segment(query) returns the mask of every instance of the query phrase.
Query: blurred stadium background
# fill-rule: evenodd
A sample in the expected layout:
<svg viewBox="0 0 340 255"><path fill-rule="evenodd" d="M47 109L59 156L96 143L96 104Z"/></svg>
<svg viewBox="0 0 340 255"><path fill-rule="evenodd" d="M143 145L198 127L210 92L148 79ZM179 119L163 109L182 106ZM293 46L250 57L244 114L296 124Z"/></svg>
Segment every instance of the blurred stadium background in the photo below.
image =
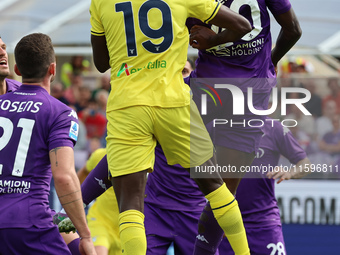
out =
<svg viewBox="0 0 340 255"><path fill-rule="evenodd" d="M323 101L333 92L327 84L329 78L335 78L340 87L340 18L339 14L340 6L340 0L290 0L299 19L303 32L302 38L297 44L281 62L279 72L279 86L286 84L314 88L315 94L321 101L319 114L313 116L310 122L313 126L312 130L303 125L294 133L307 152L313 163L333 166L333 173L329 171L311 174L306 180L293 180L277 185L276 193L280 207L287 250L288 255L300 255L340 254L340 173L334 172L340 158L340 151L330 155L324 152L318 148L318 140L323 138L317 127L318 118L326 117ZM92 62L90 43L89 0L0 0L0 35L8 47L11 69L13 70L14 61L13 52L16 43L22 36L34 32L41 32L50 35L55 46L59 67L70 60L71 56L80 55L91 64L91 71L86 73L83 77L83 86L89 87L91 91L98 89L101 85L101 76L95 69ZM86 145L76 152L77 169L81 168L84 164L87 157L95 148L103 144L92 144L92 137L87 137ZM279 27L273 19L272 32L274 40L279 32ZM197 51L189 47L188 57L196 58ZM52 196L51 201L53 207L57 209L59 205ZM340 105L337 109L332 115L339 114ZM60 82L60 67L57 78ZM281 164L287 164L283 158ZM321 118L321 126L323 130L323 123Z"/></svg>

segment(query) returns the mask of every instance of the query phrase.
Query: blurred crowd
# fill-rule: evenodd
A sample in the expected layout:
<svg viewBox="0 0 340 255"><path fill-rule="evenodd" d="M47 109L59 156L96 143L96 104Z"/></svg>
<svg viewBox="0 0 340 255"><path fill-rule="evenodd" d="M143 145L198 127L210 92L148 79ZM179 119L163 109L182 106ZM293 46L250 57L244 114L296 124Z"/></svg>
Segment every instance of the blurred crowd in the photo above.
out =
<svg viewBox="0 0 340 255"><path fill-rule="evenodd" d="M77 170L82 167L92 152L99 148L105 147L106 143L105 139L106 135L106 107L107 101L111 87L110 84L110 73L100 74L95 70L91 70L90 61L85 59L83 56L74 56L70 58L70 60L61 66L60 76L51 84L51 95L58 99L75 110L78 115L80 128L79 129L79 135L77 143L75 147L75 160Z"/></svg>
<svg viewBox="0 0 340 255"><path fill-rule="evenodd" d="M312 115L305 115L296 105L292 104L287 106L287 116L282 116L280 109L280 101L277 110L273 113L271 117L282 120L285 119L292 119L297 121L298 125L289 128L300 144L305 150L313 165L313 173L307 177L310 178L340 179L340 76L328 77L315 77L313 74L314 69L312 65L301 58L297 58L292 61L287 61L283 63L279 72L278 85L279 91L284 87L292 87L305 88L312 94L309 102L302 104ZM290 93L287 98L296 99L306 97L301 93ZM288 161L282 158L281 163L285 165L289 165Z"/></svg>

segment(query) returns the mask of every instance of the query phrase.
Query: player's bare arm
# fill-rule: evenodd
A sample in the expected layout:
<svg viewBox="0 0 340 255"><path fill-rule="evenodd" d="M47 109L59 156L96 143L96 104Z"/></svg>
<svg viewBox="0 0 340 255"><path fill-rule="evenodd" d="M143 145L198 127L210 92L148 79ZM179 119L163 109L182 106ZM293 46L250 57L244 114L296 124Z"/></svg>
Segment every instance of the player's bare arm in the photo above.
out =
<svg viewBox="0 0 340 255"><path fill-rule="evenodd" d="M76 191L66 194L62 196L58 196L59 200L62 199L63 199L69 196L73 196L75 193L80 192L80 190L76 190ZM65 203L61 203L61 204L63 207L68 204L73 203L79 200L81 200L81 198L77 198L74 200L72 200Z"/></svg>
<svg viewBox="0 0 340 255"><path fill-rule="evenodd" d="M201 50L207 49L215 46L229 42L233 42L238 40L242 38L243 34L230 30L225 30L222 32L217 34L212 30L209 28L203 26L197 25L196 25L191 28L190 33L190 45L194 48Z"/></svg>
<svg viewBox="0 0 340 255"><path fill-rule="evenodd" d="M219 27L226 28L239 34L240 38L244 35L251 31L252 29L251 25L248 20L241 15L233 11L227 7L223 5L222 5L216 15L209 23L213 24Z"/></svg>
<svg viewBox="0 0 340 255"><path fill-rule="evenodd" d="M297 18L293 9L292 8L287 12L280 15L273 15L281 27L281 29L277 39L276 44L272 51L271 57L275 68L280 59L292 48L302 35L302 31L300 27L299 22Z"/></svg>
<svg viewBox="0 0 340 255"><path fill-rule="evenodd" d="M208 28L196 25L190 29L190 45L195 48L200 49L200 50L209 48L223 43L236 41L242 38L246 34L251 31L252 28L248 20L239 14L231 10L227 6L222 5L216 16L212 19L210 23L228 29L221 33L217 34Z"/></svg>
<svg viewBox="0 0 340 255"><path fill-rule="evenodd" d="M310 160L306 157L298 162L295 166L289 169L289 171L285 171L284 169L280 167L276 167L274 171L273 172L269 172L268 171L267 176L270 180L271 178L275 180L276 179L278 180L277 183L278 184L285 180L294 179L299 179L305 176L310 173L310 164L311 164Z"/></svg>
<svg viewBox="0 0 340 255"><path fill-rule="evenodd" d="M91 235L86 223L86 219L85 214L83 207L82 199L80 189L80 185L74 166L74 155L73 148L69 147L58 147L58 150L51 150L49 154L50 155L51 167L54 180L55 184L55 188L59 198L60 202L62 205L78 231L80 237L85 238L90 237ZM59 159L58 164L56 164L57 158Z"/></svg>
<svg viewBox="0 0 340 255"><path fill-rule="evenodd" d="M54 153L56 157L55 160L56 158L55 162L56 166L58 166L58 162L57 151L61 148L59 147L56 148L51 150L51 153Z"/></svg>
<svg viewBox="0 0 340 255"><path fill-rule="evenodd" d="M104 36L97 36L91 35L91 42L92 46L94 63L99 72L103 73L107 71L110 67L110 59L108 49L107 50L106 37Z"/></svg>

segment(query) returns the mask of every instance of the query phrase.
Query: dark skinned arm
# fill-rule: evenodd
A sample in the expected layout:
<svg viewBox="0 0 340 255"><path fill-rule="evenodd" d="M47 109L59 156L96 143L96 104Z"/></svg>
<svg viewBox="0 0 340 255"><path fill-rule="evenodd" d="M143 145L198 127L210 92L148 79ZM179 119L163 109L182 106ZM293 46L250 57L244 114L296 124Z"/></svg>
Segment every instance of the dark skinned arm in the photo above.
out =
<svg viewBox="0 0 340 255"><path fill-rule="evenodd" d="M204 49L212 47L223 43L236 41L242 38L246 34L252 30L252 28L248 20L239 14L233 11L226 6L222 5L215 17L209 22L219 27L226 28L221 34L217 34L208 28L200 26L195 26L191 28L190 35L190 45L195 48L200 49Z"/></svg>
<svg viewBox="0 0 340 255"><path fill-rule="evenodd" d="M276 41L276 44L272 51L271 55L272 61L275 67L276 67L279 61L295 44L301 37L302 33L298 20L292 8L288 12L278 15L273 15L281 27L280 32Z"/></svg>
<svg viewBox="0 0 340 255"><path fill-rule="evenodd" d="M225 30L220 33L216 34L214 31L209 28L202 26L198 25L195 25L191 28L190 33L190 45L194 48L201 50L207 49L215 46L223 44L227 42L234 42L242 38L243 34L238 33L231 30Z"/></svg>
<svg viewBox="0 0 340 255"><path fill-rule="evenodd" d="M91 42L93 54L94 63L98 71L102 73L106 72L110 67L110 59L108 49L107 50L106 37L104 36L97 36L91 35Z"/></svg>

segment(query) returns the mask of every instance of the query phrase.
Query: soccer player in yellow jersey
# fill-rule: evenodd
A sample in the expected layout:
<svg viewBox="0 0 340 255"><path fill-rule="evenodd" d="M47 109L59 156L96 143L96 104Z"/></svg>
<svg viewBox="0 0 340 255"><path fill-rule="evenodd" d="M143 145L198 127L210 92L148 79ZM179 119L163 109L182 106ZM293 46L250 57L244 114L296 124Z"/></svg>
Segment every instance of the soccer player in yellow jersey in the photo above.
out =
<svg viewBox="0 0 340 255"><path fill-rule="evenodd" d="M146 254L146 241L144 225L143 202L147 171L153 170L156 141L160 142L169 165L179 164L186 168L202 165L212 165L213 146L196 106L191 99L189 86L185 85L181 73L186 61L189 36L185 23L188 17L194 17L227 29L230 41L238 40L252 29L247 20L214 0L147 0L122 1L114 0L92 0L90 9L91 17L91 41L95 66L101 73L111 68L111 90L107 106L108 130L107 139L107 155L109 169L119 208L119 228L123 254L142 255ZM250 254L240 212L234 197L218 174L208 179L201 178L196 180L200 188L210 202L216 218L230 241L236 254Z"/></svg>
<svg viewBox="0 0 340 255"><path fill-rule="evenodd" d="M121 248L119 235L118 218L119 211L113 188L109 188L105 193L98 197L94 203L89 209L87 216L88 225L90 229L93 243L94 244L97 255L117 255L121 254ZM99 162L106 154L106 148L101 148L94 151L89 158L86 163L84 167L77 172L81 184L87 176L94 168ZM99 185L101 180L97 180Z"/></svg>

